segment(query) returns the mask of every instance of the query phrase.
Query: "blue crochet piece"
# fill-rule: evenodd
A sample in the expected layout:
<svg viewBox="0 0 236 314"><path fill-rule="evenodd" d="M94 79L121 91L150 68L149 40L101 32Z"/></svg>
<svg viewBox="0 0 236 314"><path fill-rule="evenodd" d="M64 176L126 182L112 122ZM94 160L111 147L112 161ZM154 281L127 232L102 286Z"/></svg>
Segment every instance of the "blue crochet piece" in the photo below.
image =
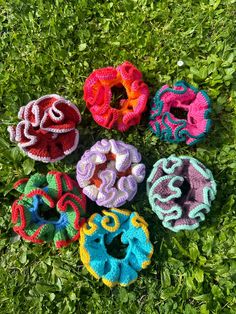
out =
<svg viewBox="0 0 236 314"><path fill-rule="evenodd" d="M50 224L54 225L56 230L61 230L65 229L68 225L69 223L66 212L61 212L60 214L60 218L55 220L47 220L43 218L39 215L38 210L39 206L44 204L44 202L41 196L35 195L37 196L33 196L33 200L32 207L31 207L28 209L31 214L31 218L32 222L37 224L39 226L50 223ZM48 191L47 187L42 189L46 192L48 192Z"/></svg>
<svg viewBox="0 0 236 314"><path fill-rule="evenodd" d="M102 280L107 286L112 287L119 284L123 286L127 286L137 279L138 273L141 269L145 268L150 264L150 260L153 253L153 247L149 239L148 225L144 219L136 212L132 212L114 208L108 211L104 210L102 211L103 215L97 213L92 215L83 227L81 231L80 244L80 253L82 262L91 274L97 279L102 278ZM127 246L124 258L116 258L109 254L106 245L109 245L120 234L122 244L127 245Z"/></svg>

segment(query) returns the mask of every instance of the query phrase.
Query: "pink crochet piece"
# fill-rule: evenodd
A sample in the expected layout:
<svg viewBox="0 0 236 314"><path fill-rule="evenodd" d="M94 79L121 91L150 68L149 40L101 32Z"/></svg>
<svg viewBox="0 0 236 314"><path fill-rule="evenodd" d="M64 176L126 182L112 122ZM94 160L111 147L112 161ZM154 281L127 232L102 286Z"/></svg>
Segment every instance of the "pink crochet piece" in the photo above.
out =
<svg viewBox="0 0 236 314"><path fill-rule="evenodd" d="M209 119L210 107L210 99L204 90L199 91L189 84L183 81L178 81L172 89L167 85L165 85L156 93L150 113L149 124L151 130L162 140L173 143L178 143L184 141L189 145L195 144L203 139L209 131L211 124L211 120ZM171 109L187 111L187 119L178 119L171 111Z"/></svg>
<svg viewBox="0 0 236 314"><path fill-rule="evenodd" d="M79 133L76 127L81 120L81 116L77 107L60 96L55 94L44 96L34 101L29 102L26 106L21 107L18 114L18 118L21 120L16 127L9 126L8 130L10 134L10 140L18 143L18 145L30 158L44 162L54 162L62 159L67 155L71 154L77 147L79 140Z"/></svg>
<svg viewBox="0 0 236 314"><path fill-rule="evenodd" d="M98 124L108 129L116 129L123 132L127 130L132 126L140 123L142 113L146 110L146 105L148 100L149 94L148 86L143 81L141 72L134 66L127 61L116 68L108 67L95 70L85 81L84 90L84 100L94 119ZM126 91L128 99L119 99L119 108L112 108L110 104L112 100L112 87L116 87L119 88L124 87Z"/></svg>

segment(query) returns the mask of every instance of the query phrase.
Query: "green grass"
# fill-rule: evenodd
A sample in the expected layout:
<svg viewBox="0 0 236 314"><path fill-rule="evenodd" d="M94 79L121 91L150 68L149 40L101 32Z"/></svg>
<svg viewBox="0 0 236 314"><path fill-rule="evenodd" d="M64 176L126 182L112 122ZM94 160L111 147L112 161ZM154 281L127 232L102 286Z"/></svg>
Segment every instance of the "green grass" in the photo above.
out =
<svg viewBox="0 0 236 314"><path fill-rule="evenodd" d="M235 26L236 0L162 0L158 1L144 0L114 0L108 1L88 0L54 1L32 0L26 1L10 0L1 2L0 31L0 114L0 189L1 197L0 220L0 313L7 313L104 313L171 313L197 314L220 313L236 313L236 227L235 210L236 206L235 187L236 121L235 117L236 99L236 30ZM139 193L128 207L141 213L150 224L151 239L156 247L151 266L141 273L138 280L128 288L117 287L112 290L90 276L80 261L77 242L59 251L48 245L39 246L18 240L12 232L10 205L18 194L11 189L14 181L38 171L45 172L52 169L74 172L76 162L84 151L99 139L106 138L120 139L133 144L140 150L149 173L154 162L163 156L187 154L196 157L212 170L218 185L218 195L206 220L197 231L174 234L163 227L151 210L145 192L145 185L141 186ZM125 60L131 61L141 70L153 96L156 90L166 83L172 84L179 79L184 79L195 86L206 90L213 101L213 128L205 141L191 148L184 144L176 145L161 142L147 130L146 116L138 127L134 127L124 134L103 129L93 122L82 98L83 82L93 69L110 65L117 65ZM57 93L69 99L77 105L83 114L83 121L80 126L81 138L78 151L59 163L46 165L27 159L10 140L6 130L7 126L17 122L17 113L20 106L47 93ZM179 59L184 61L184 67L176 66Z"/></svg>

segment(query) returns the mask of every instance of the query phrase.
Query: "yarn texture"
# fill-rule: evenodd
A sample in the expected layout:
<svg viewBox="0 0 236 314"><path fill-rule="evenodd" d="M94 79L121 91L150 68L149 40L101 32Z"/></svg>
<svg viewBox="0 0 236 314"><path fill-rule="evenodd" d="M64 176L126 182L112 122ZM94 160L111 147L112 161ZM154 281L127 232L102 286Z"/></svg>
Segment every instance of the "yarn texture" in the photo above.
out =
<svg viewBox="0 0 236 314"><path fill-rule="evenodd" d="M195 144L202 140L210 130L211 124L211 120L208 118L211 111L210 106L210 99L205 91L201 90L199 91L194 87L184 81L178 81L172 89L168 85L164 85L156 94L153 100L153 106L152 104L149 120L149 126L152 132L153 132L162 140L173 143L186 142L186 144L191 145ZM170 110L185 111L187 114L187 118L177 118Z"/></svg>
<svg viewBox="0 0 236 314"><path fill-rule="evenodd" d="M43 96L37 100L29 102L26 106L21 107L18 114L18 118L21 120L16 127L9 126L8 130L10 134L10 140L17 142L19 147L31 158L43 162L54 162L62 159L73 152L77 148L79 140L79 133L75 126L81 122L81 116L77 107L57 94Z"/></svg>
<svg viewBox="0 0 236 314"><path fill-rule="evenodd" d="M88 221L83 227L81 231L80 246L80 254L82 262L90 273L97 279L102 278L103 283L110 287L117 285L127 286L136 280L138 276L138 272L142 269L147 267L150 263L153 252L153 247L149 239L148 223L136 212L132 212L113 208L109 211L103 210L101 214L96 213L91 216ZM122 245L127 245L125 252L125 256L122 258L116 258L109 254L106 246L112 243L112 241L118 236L122 236L120 237ZM119 247L116 248L119 252Z"/></svg>
<svg viewBox="0 0 236 314"><path fill-rule="evenodd" d="M211 171L195 158L184 156L177 157L173 155L169 157L161 159L156 162L150 175L147 180L147 192L152 209L162 221L163 226L171 230L176 232L180 230L192 230L198 227L200 222L205 220L205 214L209 213L211 204L216 195L216 184Z"/></svg>
<svg viewBox="0 0 236 314"><path fill-rule="evenodd" d="M77 165L77 179L79 186L83 189L83 193L100 206L109 207L120 207L128 201L131 201L137 192L137 185L145 179L145 165L141 163L141 156L137 149L133 146L120 141L103 139L97 142L88 150L84 153Z"/></svg>
<svg viewBox="0 0 236 314"><path fill-rule="evenodd" d="M77 183L66 174L55 171L50 171L46 176L38 173L35 174L29 178L22 179L15 183L14 188L22 194L19 199L15 200L12 207L12 221L14 225L13 230L26 240L37 243L49 242L53 242L57 248L63 247L78 239L80 235L80 229L85 221L84 217L86 208L86 198L79 187Z"/></svg>
<svg viewBox="0 0 236 314"><path fill-rule="evenodd" d="M108 67L95 70L86 80L84 86L84 100L94 119L98 124L108 129L116 129L123 132L127 130L132 126L140 123L142 113L146 110L146 106L149 95L149 90L147 85L142 81L142 73L132 64L127 61L115 68L113 67ZM111 107L112 95L112 87L118 87L116 88L125 87L128 99L119 99L119 108L115 108Z"/></svg>

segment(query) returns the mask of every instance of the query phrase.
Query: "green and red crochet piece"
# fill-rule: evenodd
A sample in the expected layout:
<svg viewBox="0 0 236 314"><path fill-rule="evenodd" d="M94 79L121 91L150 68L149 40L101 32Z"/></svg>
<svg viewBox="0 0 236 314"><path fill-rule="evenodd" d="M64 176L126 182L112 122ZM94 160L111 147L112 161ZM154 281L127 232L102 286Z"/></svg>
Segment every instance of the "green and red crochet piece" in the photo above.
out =
<svg viewBox="0 0 236 314"><path fill-rule="evenodd" d="M53 242L57 248L66 246L80 237L80 229L85 222L86 198L77 183L66 174L56 171L51 171L46 175L37 173L29 178L21 179L15 183L14 188L22 194L13 204L12 209L12 221L14 225L13 230L26 240L37 243L49 242Z"/></svg>

